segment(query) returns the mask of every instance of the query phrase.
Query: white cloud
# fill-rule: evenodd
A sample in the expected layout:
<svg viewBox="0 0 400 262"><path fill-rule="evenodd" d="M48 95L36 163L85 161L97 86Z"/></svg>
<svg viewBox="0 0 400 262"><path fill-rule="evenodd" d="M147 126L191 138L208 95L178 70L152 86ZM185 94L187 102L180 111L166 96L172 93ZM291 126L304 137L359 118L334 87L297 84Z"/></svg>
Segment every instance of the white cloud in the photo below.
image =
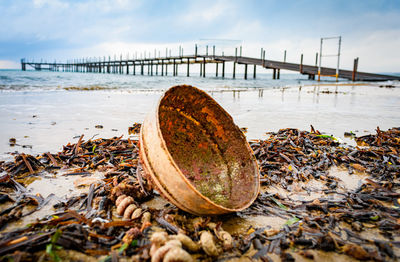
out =
<svg viewBox="0 0 400 262"><path fill-rule="evenodd" d="M181 17L182 23L209 23L214 21L218 19L222 16L227 14L231 15L234 10L234 3L224 0L220 0L215 2L211 4L207 1L192 5L186 13L186 14Z"/></svg>
<svg viewBox="0 0 400 262"><path fill-rule="evenodd" d="M136 9L142 5L142 1L140 0L131 1L129 0L88 0L90 1L82 2L78 2L73 5L73 8L77 11L81 13L89 12L91 13L94 11L98 13L108 13L116 11L132 11Z"/></svg>
<svg viewBox="0 0 400 262"><path fill-rule="evenodd" d="M367 35L357 37L349 39L348 43L344 43L343 58L344 56L344 63L351 64L355 57L359 57L359 70L362 70L376 72L400 72L400 53L399 49L400 45L400 29L394 29L392 30L380 30L371 32Z"/></svg>
<svg viewBox="0 0 400 262"><path fill-rule="evenodd" d="M45 6L48 6L52 8L67 8L69 7L69 3L68 2L64 2L59 0L33 0L34 7L37 8L41 8Z"/></svg>
<svg viewBox="0 0 400 262"><path fill-rule="evenodd" d="M0 69L17 69L21 68L21 67L20 63L14 62L16 61L4 60L0 60Z"/></svg>

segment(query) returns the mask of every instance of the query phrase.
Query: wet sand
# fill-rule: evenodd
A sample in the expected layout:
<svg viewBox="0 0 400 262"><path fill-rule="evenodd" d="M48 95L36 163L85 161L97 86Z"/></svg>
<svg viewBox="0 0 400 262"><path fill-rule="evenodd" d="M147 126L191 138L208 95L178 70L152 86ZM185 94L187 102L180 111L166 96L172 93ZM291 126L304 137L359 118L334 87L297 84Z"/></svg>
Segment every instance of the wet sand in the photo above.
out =
<svg viewBox="0 0 400 262"><path fill-rule="evenodd" d="M341 85L299 86L300 87L270 89L215 91L209 92L233 117L238 126L248 128L247 137L251 139L266 138L266 131L276 131L282 128L289 127L310 130L310 125L321 131L339 138L348 143L354 142L344 137L344 132L352 132L359 136L375 132L377 125L383 130L400 124L400 88L381 88L376 85ZM162 91L77 91L3 92L0 96L0 120L2 124L0 131L0 160L10 159L8 152L25 152L31 154L46 152L56 152L61 150L61 145L76 141L82 133L88 139L93 136L108 138L121 135L128 136L128 127L137 122L142 122L149 110L154 107L161 95ZM10 147L9 138L16 138L16 146ZM103 128L95 128L99 124Z"/></svg>

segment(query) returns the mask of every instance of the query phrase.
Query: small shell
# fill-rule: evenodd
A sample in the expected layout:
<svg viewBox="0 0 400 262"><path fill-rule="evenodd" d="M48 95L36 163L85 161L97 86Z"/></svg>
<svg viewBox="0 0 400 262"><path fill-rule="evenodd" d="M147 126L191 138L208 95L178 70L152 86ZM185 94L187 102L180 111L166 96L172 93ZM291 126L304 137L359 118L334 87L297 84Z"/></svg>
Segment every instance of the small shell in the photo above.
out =
<svg viewBox="0 0 400 262"><path fill-rule="evenodd" d="M266 229L264 232L264 234L268 237L270 237L275 235L279 233L280 231L277 229Z"/></svg>
<svg viewBox="0 0 400 262"><path fill-rule="evenodd" d="M166 254L169 250L176 247L181 248L181 243L177 240L171 240L167 242L166 243L166 244L155 251L154 255L151 258L151 262L161 262Z"/></svg>
<svg viewBox="0 0 400 262"><path fill-rule="evenodd" d="M165 232L156 232L152 234L150 238L150 241L155 244L162 245L166 243L168 238L168 234Z"/></svg>
<svg viewBox="0 0 400 262"><path fill-rule="evenodd" d="M132 214L137 207L135 204L130 204L125 210L124 212L123 219L127 220L130 219Z"/></svg>
<svg viewBox="0 0 400 262"><path fill-rule="evenodd" d="M121 202L121 201L127 197L126 195L120 195L116 200L115 204L116 204L117 207Z"/></svg>
<svg viewBox="0 0 400 262"><path fill-rule="evenodd" d="M166 253L164 257L163 262L192 262L193 260L189 253L179 247L173 247Z"/></svg>
<svg viewBox="0 0 400 262"><path fill-rule="evenodd" d="M142 224L149 223L151 223L151 213L149 212L145 212L144 214L143 212L142 218L141 220Z"/></svg>
<svg viewBox="0 0 400 262"><path fill-rule="evenodd" d="M131 216L131 219L136 219L140 217L142 213L142 209L140 208L136 208L138 209L135 209Z"/></svg>
<svg viewBox="0 0 400 262"><path fill-rule="evenodd" d="M132 204L134 201L132 197L129 196L125 198L118 204L120 205L117 205L117 214L121 216L125 213L124 212L128 205Z"/></svg>
<svg viewBox="0 0 400 262"><path fill-rule="evenodd" d="M217 257L220 253L220 252L216 246L214 241L213 236L210 232L206 231L203 231L201 234L200 239L200 243L202 248L206 254L212 256Z"/></svg>
<svg viewBox="0 0 400 262"><path fill-rule="evenodd" d="M224 250L227 250L232 248L232 241L233 243L232 237L228 232L224 231L219 231L218 234L218 238L223 242L223 246Z"/></svg>
<svg viewBox="0 0 400 262"><path fill-rule="evenodd" d="M167 233L162 231L163 232L155 232L151 235L150 240L152 244L150 250L150 256L152 257L159 248L166 243L168 239L168 235Z"/></svg>
<svg viewBox="0 0 400 262"><path fill-rule="evenodd" d="M211 230L215 230L217 228L217 224L213 222L209 222L207 225Z"/></svg>
<svg viewBox="0 0 400 262"><path fill-rule="evenodd" d="M197 243L196 243L189 237L184 234L180 233L177 235L170 236L172 237L170 238L176 239L180 241L184 247L190 251L195 252L199 251L200 247Z"/></svg>
<svg viewBox="0 0 400 262"><path fill-rule="evenodd" d="M196 218L192 219L191 224L195 230L199 230L199 228L203 227L204 222L205 224L206 219L203 217L194 217Z"/></svg>

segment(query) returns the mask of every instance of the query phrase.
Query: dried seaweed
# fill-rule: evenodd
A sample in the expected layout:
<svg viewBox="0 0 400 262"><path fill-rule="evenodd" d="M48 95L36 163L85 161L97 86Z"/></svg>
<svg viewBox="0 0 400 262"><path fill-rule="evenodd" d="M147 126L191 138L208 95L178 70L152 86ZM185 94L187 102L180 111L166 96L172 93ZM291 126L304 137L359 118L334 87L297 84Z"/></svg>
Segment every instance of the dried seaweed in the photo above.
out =
<svg viewBox="0 0 400 262"><path fill-rule="evenodd" d="M378 128L376 134L355 138L359 146L355 147L341 144L334 137L324 135L312 128L311 132L294 129L283 129L269 135L267 140L254 140L250 143L259 164L263 189L254 204L242 212L220 217L197 217L182 211L169 204L161 210L149 208L143 203L159 195L150 186L141 172L138 150L138 141L119 137L108 139L90 139L86 141L82 135L76 144L66 144L58 154L45 153L37 156L16 154L13 162L0 162L0 179L1 202L9 205L0 212L0 221L3 231L0 235L0 255L2 259L36 260L41 256L56 260L65 258L65 251L75 251L90 257L102 258L107 261L124 257L134 260L167 259L173 257L182 261L201 260L215 260L224 261L236 258L263 260L279 259L292 262L298 255L310 259L318 259L318 252L331 252L361 260L398 260L400 244L399 180L400 170L400 128L393 128L383 132ZM30 195L25 189L25 181L49 171L58 177L60 169L69 171L63 174L69 176L89 175L96 171L105 174L102 183L91 185L87 193L61 200L54 206L55 212L23 228L7 230L9 224L42 208L52 198ZM287 221L279 228L273 229L252 227L245 233L230 234L222 228L222 222L231 217L242 217L254 215L271 215ZM294 199L277 193L270 193L270 187L280 188L289 192L297 190L308 193L312 193L309 187L295 188L299 183L305 185L311 181L317 181L323 185L319 196L311 200ZM330 168L340 166L346 168L351 175L361 173L369 176L356 189L342 189L340 180L329 173ZM125 215L125 209L130 208L124 219L117 214L117 207L126 196L132 198L119 211ZM137 123L131 131L137 132L141 125ZM363 234L370 231L374 232L373 236ZM29 206L33 206L29 212L25 209ZM131 216L138 209L137 215Z"/></svg>

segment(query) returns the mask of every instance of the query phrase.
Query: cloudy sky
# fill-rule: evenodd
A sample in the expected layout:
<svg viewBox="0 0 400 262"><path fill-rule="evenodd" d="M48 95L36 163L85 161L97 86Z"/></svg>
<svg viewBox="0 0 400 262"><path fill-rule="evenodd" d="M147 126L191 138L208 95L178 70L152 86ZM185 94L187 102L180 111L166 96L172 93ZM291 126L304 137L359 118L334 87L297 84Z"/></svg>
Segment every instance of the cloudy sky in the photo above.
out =
<svg viewBox="0 0 400 262"><path fill-rule="evenodd" d="M354 57L360 57L359 69L364 71L381 72L400 72L400 2L396 0L291 0L249 0L245 1L227 0L176 1L158 0L81 0L72 1L60 0L0 0L0 68L19 67L20 58L53 61L63 61L73 58L128 56L154 55L154 49L164 55L167 47L173 54L178 52L179 44L183 47L185 54L192 53L196 42L203 51L206 44L217 46L217 52L233 53L235 45L243 45L243 56L259 56L261 47L265 49L269 59L279 60L283 59L283 52L287 49L287 61L298 62L303 52L305 63L315 64L315 53L319 51L320 37L342 36L342 49L341 66L351 69ZM324 45L326 54L336 53L337 43L333 40ZM323 65L334 65L336 58L325 58Z"/></svg>

